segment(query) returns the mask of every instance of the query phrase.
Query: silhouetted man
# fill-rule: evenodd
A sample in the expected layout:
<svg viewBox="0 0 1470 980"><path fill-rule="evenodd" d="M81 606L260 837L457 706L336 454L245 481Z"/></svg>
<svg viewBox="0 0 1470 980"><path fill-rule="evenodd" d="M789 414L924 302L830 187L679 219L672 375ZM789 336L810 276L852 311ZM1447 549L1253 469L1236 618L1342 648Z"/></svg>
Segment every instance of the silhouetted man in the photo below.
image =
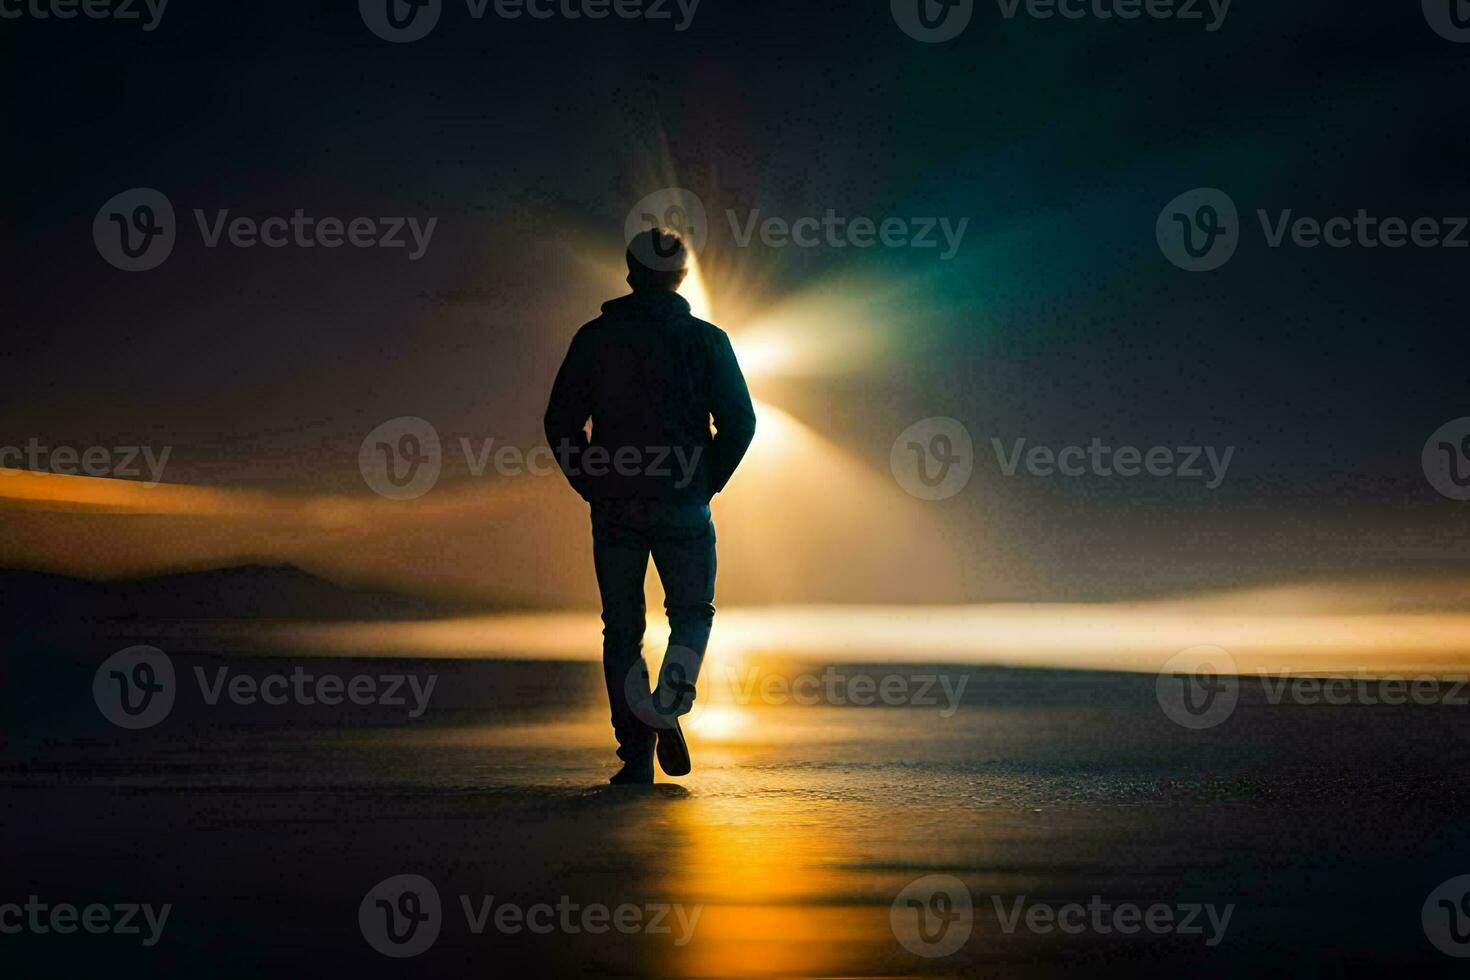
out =
<svg viewBox="0 0 1470 980"><path fill-rule="evenodd" d="M602 605L604 673L622 768L611 783L652 783L654 755L667 775L686 775L691 768L678 716L688 712L712 626L717 544L708 502L726 486L754 436L755 418L747 387L726 333L691 315L689 303L676 293L687 272L687 254L678 236L658 228L636 236L626 253L631 294L605 303L600 317L579 329L556 379L545 417L546 437L572 487L591 504L595 567ZM645 628L644 578L651 554L663 586L671 636L657 688L652 693L641 647Z"/></svg>

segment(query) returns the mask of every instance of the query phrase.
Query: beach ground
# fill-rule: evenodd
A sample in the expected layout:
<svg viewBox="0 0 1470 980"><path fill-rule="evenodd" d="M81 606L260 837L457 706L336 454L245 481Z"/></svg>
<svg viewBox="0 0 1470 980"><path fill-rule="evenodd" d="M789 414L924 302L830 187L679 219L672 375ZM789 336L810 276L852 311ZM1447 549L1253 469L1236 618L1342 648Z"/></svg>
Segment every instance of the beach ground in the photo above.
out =
<svg viewBox="0 0 1470 980"><path fill-rule="evenodd" d="M1470 726L1464 706L1271 704L1257 684L1246 684L1234 713L1218 727L1191 732L1160 711L1151 675L940 667L969 679L958 709L781 704L717 705L690 733L695 772L642 790L605 786L614 766L598 668L590 664L505 661L331 660L320 668L347 676L402 671L437 678L434 707L412 720L399 708L262 707L182 698L163 724L133 733L106 724L90 701L91 661L57 655L46 688L82 696L18 699L28 669L11 660L4 768L5 902L171 904L157 944L138 936L22 933L0 937L16 976L60 976L105 966L114 975L453 976L457 975L878 976L921 975L1233 975L1248 970L1323 976L1367 968L1446 973L1463 965L1429 944L1420 914L1439 883L1470 871L1470 826L1464 819ZM415 959L389 959L368 945L358 909L377 882L406 873L432 881L443 907L438 938ZM904 888L932 874L958 878L974 903L963 941L945 956L904 931ZM1180 925L1193 906L1198 929L1120 931L1115 910L1163 905ZM1029 924L1025 909L1103 908L1079 933ZM559 909L550 933L496 924L498 907ZM633 905L646 928L621 931L583 911ZM177 655L181 675L227 663L219 657ZM242 669L261 677L288 664L256 659Z"/></svg>

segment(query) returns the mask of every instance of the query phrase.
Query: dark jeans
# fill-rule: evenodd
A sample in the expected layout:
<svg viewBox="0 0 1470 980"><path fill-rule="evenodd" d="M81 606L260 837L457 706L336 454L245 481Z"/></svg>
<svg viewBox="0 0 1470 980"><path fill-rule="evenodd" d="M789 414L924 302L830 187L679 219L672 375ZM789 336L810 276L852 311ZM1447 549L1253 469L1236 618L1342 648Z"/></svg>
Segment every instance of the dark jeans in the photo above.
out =
<svg viewBox="0 0 1470 980"><path fill-rule="evenodd" d="M640 693L649 691L648 671L641 652L645 621L644 583L650 554L665 591L665 606L671 627L670 646L685 662L687 683L692 687L708 644L714 612L713 598L716 574L716 539L709 506L638 499L593 500L592 513L595 567L602 602L604 669L619 757L626 761L649 752L655 739L644 709L635 710ZM666 654L665 671L675 658Z"/></svg>

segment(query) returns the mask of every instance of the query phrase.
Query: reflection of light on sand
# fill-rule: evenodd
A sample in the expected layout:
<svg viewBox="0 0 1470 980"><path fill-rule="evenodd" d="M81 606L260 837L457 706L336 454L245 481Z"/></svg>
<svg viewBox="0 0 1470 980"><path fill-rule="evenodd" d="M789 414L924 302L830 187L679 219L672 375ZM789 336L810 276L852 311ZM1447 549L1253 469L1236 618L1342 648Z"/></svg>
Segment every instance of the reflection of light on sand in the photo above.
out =
<svg viewBox="0 0 1470 980"><path fill-rule="evenodd" d="M650 975L709 977L749 976L863 975L877 937L887 937L888 902L866 896L892 894L908 876L860 866L894 816L889 802L858 802L828 775L803 770L792 777L783 768L753 772L766 758L785 759L788 747L829 739L842 730L841 709L817 709L810 728L800 723L807 711L778 712L754 726L748 713L717 707L704 712L709 720L728 719L746 732L758 727L762 743L728 742L707 733L688 732L697 769L678 798L633 792L606 797L607 802L640 809L647 818L631 826L612 825L603 844L610 852L636 854L639 869L649 872L649 895L702 907L695 940L682 947L661 941L651 949ZM398 727L365 733L393 751L467 749L490 761L486 767L454 776L460 783L482 781L531 787L596 785L612 768L606 707L599 706L554 719L452 727Z"/></svg>
<svg viewBox="0 0 1470 980"><path fill-rule="evenodd" d="M691 734L696 735L698 741L721 741L730 739L743 731L749 724L751 720L747 712L738 707L725 704L714 704L703 708L698 717L696 725L691 726Z"/></svg>
<svg viewBox="0 0 1470 980"><path fill-rule="evenodd" d="M669 809L672 839L681 855L661 884L669 894L687 896L703 905L698 942L668 952L663 972L684 976L783 976L848 974L862 967L863 947L886 928L887 910L859 902L833 901L833 896L850 895L862 888L861 877L846 867L855 858L849 842L837 833L821 833L822 825L861 825L865 814L843 802L796 799L785 793L714 792L694 794L682 806ZM707 707L696 732L689 733L699 758L706 758L697 742L720 742L730 721L746 729L752 716L746 710L728 706ZM776 737L801 737L768 722L761 723ZM714 770L701 778L718 782L724 764L716 756ZM733 751L720 746L719 755Z"/></svg>

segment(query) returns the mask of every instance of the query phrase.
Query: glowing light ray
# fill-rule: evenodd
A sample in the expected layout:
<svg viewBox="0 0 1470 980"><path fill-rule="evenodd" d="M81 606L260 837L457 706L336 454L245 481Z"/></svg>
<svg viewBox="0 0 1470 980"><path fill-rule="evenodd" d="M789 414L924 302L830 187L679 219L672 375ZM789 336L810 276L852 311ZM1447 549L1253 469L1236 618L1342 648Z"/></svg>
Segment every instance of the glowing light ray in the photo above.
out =
<svg viewBox="0 0 1470 980"><path fill-rule="evenodd" d="M713 322L714 317L712 300L697 257L692 257L685 280L678 291L690 304L692 314L701 319Z"/></svg>
<svg viewBox="0 0 1470 980"><path fill-rule="evenodd" d="M842 345L842 323L853 308L843 303L827 326L813 329L822 302L816 298L786 305L780 324L767 316L764 341L750 345L746 328L715 303L704 263L695 256L680 290L695 315L727 328L752 388L758 434L735 479L736 492L716 498L714 509L717 524L739 530L721 541L721 574L739 578L746 601L781 602L816 588L832 590L835 599L847 588L862 594L902 594L916 601L945 601L953 591L952 556L946 540L923 504L905 495L893 481L799 419L761 398L763 380L770 374L791 374L799 368L790 358L799 348L784 343L785 338L821 332L833 347ZM645 582L645 600L650 610L660 607L663 595L653 566ZM761 318L760 296L749 290L741 298L746 315ZM892 586L892 561L910 558L902 585ZM859 555L851 553L852 542L860 537L866 545ZM850 556L839 564L830 558L846 550Z"/></svg>

